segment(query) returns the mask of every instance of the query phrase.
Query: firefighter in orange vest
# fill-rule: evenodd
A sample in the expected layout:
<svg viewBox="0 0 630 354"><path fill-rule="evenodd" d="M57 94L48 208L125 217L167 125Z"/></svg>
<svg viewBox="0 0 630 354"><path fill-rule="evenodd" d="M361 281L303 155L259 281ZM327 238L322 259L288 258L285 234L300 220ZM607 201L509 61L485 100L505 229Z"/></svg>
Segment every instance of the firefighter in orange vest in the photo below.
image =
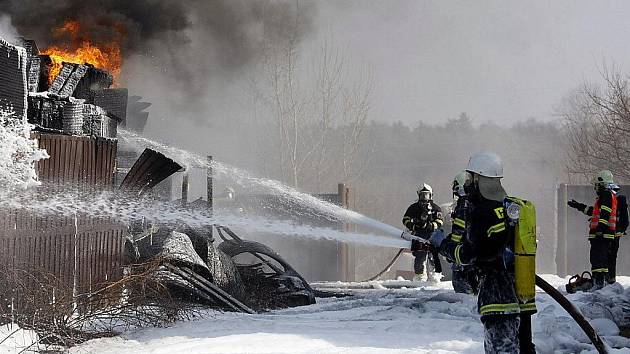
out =
<svg viewBox="0 0 630 354"><path fill-rule="evenodd" d="M591 270L594 285L593 290L602 289L608 276L609 266L609 251L611 244L614 240L616 232L617 216L617 196L613 189L614 185L612 172L608 170L602 170L593 178L593 183L597 196L595 203L592 207L588 207L584 204L571 199L567 204L571 207L577 209L590 217L589 233L588 238L591 244L590 253Z"/></svg>

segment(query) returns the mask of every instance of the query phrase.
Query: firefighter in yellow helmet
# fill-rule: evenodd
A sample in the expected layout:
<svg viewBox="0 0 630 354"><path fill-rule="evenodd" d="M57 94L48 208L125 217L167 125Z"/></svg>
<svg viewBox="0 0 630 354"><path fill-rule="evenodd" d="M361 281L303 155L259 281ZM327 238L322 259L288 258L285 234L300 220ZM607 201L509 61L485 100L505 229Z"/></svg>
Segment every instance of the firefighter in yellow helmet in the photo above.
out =
<svg viewBox="0 0 630 354"><path fill-rule="evenodd" d="M588 238L591 245L590 250L590 259L593 282L593 290L601 289L605 284L606 279L608 278L610 249L617 230L617 206L618 202L616 194L613 189L615 185L611 171L607 170L602 170L594 177L592 181L596 194L596 198L593 206L588 207L584 204L571 199L567 204L571 207L577 209L590 217Z"/></svg>

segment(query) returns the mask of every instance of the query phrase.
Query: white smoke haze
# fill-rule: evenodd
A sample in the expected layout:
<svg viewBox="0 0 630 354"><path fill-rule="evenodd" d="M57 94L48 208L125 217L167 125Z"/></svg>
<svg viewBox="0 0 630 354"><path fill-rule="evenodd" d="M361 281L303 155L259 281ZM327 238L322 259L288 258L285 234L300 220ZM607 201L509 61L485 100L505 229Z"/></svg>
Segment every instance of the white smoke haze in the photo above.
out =
<svg viewBox="0 0 630 354"><path fill-rule="evenodd" d="M15 43L19 35L18 34L17 30L13 27L10 16L0 13L0 37L10 43Z"/></svg>
<svg viewBox="0 0 630 354"><path fill-rule="evenodd" d="M512 25L508 19L521 23L516 13L561 12L562 6L538 4L530 8L499 4L496 17L486 18L484 7L435 2L396 1L385 4L373 0L359 3L327 1L319 2L299 1L300 5L311 4L316 10L303 13L312 23L297 45L291 47L284 41L266 37L264 26L251 25L247 31L261 36L261 42L295 51L295 101L302 106L295 112L315 117L297 132L304 143L297 148L299 157L305 160L297 187L285 172L291 168L280 160L290 138L283 145L277 111L269 102L274 90L268 85L269 67L287 69L272 49L237 70L223 70L218 63L190 80L195 92L171 84L168 73L174 63L160 60L159 48L155 47L155 59L148 66L144 56L135 56L126 62L127 87L153 104L146 132L147 137L198 154L197 168L203 168L206 154L230 166L238 166L252 175L279 181L309 193L335 192L338 182L350 183L356 195L355 210L399 229L405 208L414 201L416 185L425 181L433 186L438 204L450 203L452 177L464 167L471 153L481 150L495 151L504 158L506 174L504 181L508 193L533 200L539 209L541 252L539 265L543 271L555 271L554 211L556 185L566 180L561 126L552 115L553 104L582 81L586 72L597 73L596 61L582 57L571 72L571 65L557 69L555 65L578 47L565 42L565 53L548 49L559 38L545 39L544 28ZM371 80L373 87L368 103L368 122L362 129L352 173L344 174L338 158L344 153L341 125L330 128L324 163L307 164L316 159L308 147L319 143L315 137L324 114L310 107L321 103L321 75L322 48L327 46L332 56L339 55L347 65L338 80L350 86ZM203 38L203 31L193 23L189 29L191 41L178 64L194 68L216 56L220 47ZM383 258L374 263L386 263L392 251L368 248L357 251L358 257ZM234 180L218 177L216 188L241 186L244 193L263 190L259 187L244 187ZM192 199L205 195L205 182L192 179L191 184ZM575 31L582 31L574 20L566 18L566 23ZM333 110L330 119L339 121L343 110ZM300 22L300 9L286 17ZM370 75L362 77L360 67L372 67ZM547 61L537 68L534 58L541 56ZM460 112L466 112L467 121L459 121ZM225 170L228 175L242 175L235 171ZM583 10L576 10L576 17L584 16ZM618 26L614 16L610 26ZM545 27L554 25L545 19Z"/></svg>

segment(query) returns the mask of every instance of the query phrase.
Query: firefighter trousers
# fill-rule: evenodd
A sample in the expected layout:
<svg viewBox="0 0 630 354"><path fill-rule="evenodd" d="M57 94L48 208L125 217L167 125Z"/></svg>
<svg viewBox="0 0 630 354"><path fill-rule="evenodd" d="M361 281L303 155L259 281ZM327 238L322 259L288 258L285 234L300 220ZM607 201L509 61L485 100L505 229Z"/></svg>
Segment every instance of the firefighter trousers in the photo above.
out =
<svg viewBox="0 0 630 354"><path fill-rule="evenodd" d="M610 283L614 283L616 280L616 268L617 258L619 247L620 237L615 237L610 243L609 253L608 260L609 261L608 268L608 274L607 281Z"/></svg>
<svg viewBox="0 0 630 354"><path fill-rule="evenodd" d="M483 316L482 320L484 327L484 348L486 354L508 354L519 353L519 328L520 318L518 314L514 314L510 315L493 315Z"/></svg>
<svg viewBox="0 0 630 354"><path fill-rule="evenodd" d="M594 285L599 288L603 287L605 279L608 275L609 259L611 239L605 238L601 236L598 236L590 239L591 246L590 249L590 257L591 269Z"/></svg>
<svg viewBox="0 0 630 354"><path fill-rule="evenodd" d="M452 264L452 284L454 289L456 293L478 294L478 280L477 271L475 267L470 265L466 266Z"/></svg>
<svg viewBox="0 0 630 354"><path fill-rule="evenodd" d="M414 272L417 274L424 274L424 262L428 259L428 266L432 267L436 273L442 273L442 269L438 251L426 252L428 251L413 251L412 253L414 257Z"/></svg>
<svg viewBox="0 0 630 354"><path fill-rule="evenodd" d="M520 354L536 354L535 346L533 342L532 327L531 316L533 315L530 313L521 313L520 315L519 338Z"/></svg>

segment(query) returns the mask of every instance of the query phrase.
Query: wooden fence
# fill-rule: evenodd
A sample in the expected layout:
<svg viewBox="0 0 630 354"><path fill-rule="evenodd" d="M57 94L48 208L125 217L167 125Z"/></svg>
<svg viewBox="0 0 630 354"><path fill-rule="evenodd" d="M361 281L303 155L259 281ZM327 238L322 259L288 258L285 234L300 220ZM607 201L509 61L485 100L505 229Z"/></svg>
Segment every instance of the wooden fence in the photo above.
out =
<svg viewBox="0 0 630 354"><path fill-rule="evenodd" d="M124 233L126 229L106 219L101 219L82 217L59 217L30 215L21 211L2 211L0 215L0 257L5 268L20 270L32 270L39 274L45 274L51 277L48 281L54 281L59 289L74 290L80 294L96 290L108 282L119 279L122 275L122 256L124 249Z"/></svg>
<svg viewBox="0 0 630 354"><path fill-rule="evenodd" d="M97 186L101 188L108 188L113 185L114 179L117 145L117 140L98 137L75 136L41 133L35 133L34 138L38 139L40 148L45 149L51 157L38 163L36 168L41 182L48 184L61 184L76 183L88 186Z"/></svg>
<svg viewBox="0 0 630 354"><path fill-rule="evenodd" d="M125 227L106 219L77 215L72 216L38 215L22 210L0 210L0 260L6 269L32 270L38 274L48 274L56 282L59 289L71 289L77 293L84 293L95 290L106 283L120 279L122 275ZM39 147L47 150L50 158L42 161L36 166L39 177L46 187L72 184L70 185L95 189L107 189L113 187L117 144L116 140L112 139L42 133L35 133L34 137L39 140Z"/></svg>

